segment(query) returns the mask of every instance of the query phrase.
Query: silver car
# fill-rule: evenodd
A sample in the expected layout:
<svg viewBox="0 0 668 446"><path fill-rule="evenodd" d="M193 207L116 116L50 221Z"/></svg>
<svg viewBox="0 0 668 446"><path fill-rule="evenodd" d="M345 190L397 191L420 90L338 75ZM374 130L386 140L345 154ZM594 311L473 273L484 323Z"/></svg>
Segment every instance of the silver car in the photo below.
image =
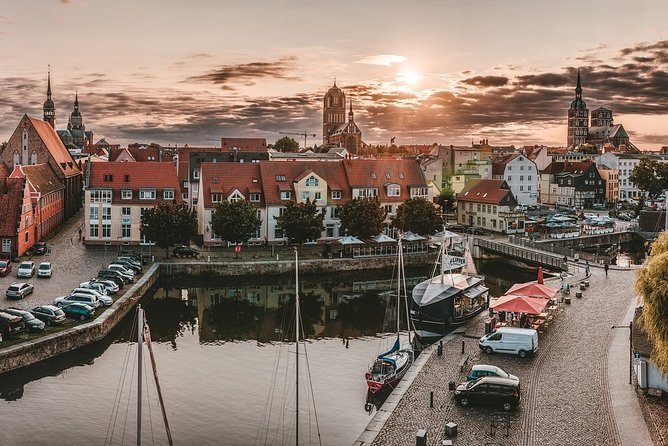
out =
<svg viewBox="0 0 668 446"><path fill-rule="evenodd" d="M35 271L35 266L34 262L30 261L23 261L19 266L17 270L17 277L22 278L30 278L34 275Z"/></svg>
<svg viewBox="0 0 668 446"><path fill-rule="evenodd" d="M23 298L27 295L32 293L34 289L33 285L27 283L17 282L11 284L8 288L6 292L6 298Z"/></svg>
<svg viewBox="0 0 668 446"><path fill-rule="evenodd" d="M102 305L109 306L113 303L113 299L105 294L107 293L101 293L95 290L87 288L76 288L70 293L71 295L78 294L84 294L91 295L97 298Z"/></svg>
<svg viewBox="0 0 668 446"><path fill-rule="evenodd" d="M96 296L88 294L82 294L74 293L69 295L60 297L54 299L54 303L57 307L61 307L69 304L75 302L83 303L92 307L96 308L100 306L101 302Z"/></svg>
<svg viewBox="0 0 668 446"><path fill-rule="evenodd" d="M38 267L37 270L37 276L40 277L51 277L52 275L52 266L51 262L41 262Z"/></svg>

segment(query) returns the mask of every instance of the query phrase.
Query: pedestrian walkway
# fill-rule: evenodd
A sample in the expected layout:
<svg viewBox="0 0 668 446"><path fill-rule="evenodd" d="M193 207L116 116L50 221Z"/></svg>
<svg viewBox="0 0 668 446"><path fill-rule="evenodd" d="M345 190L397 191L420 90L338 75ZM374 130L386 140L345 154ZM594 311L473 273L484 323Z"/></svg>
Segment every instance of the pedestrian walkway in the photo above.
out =
<svg viewBox="0 0 668 446"><path fill-rule="evenodd" d="M628 338L628 331L611 329L612 325L623 324L636 299L633 291L634 271L626 269L610 269L607 279L602 268L591 267L590 286L582 292L582 299L572 296L571 304L560 304L549 327L539 338L539 352L533 357L525 360L509 355L487 355L477 348L477 338L485 331L481 319L473 321L467 328L466 335L458 335L446 344L442 358L432 353L408 389L372 440L367 436L365 445L400 445L415 444L415 434L420 429L427 429L430 445L440 445L445 436L445 423L452 421L459 425L454 444L475 444L496 443L521 446L534 445L652 445L651 440L637 400L632 386L628 385L628 344L624 344L624 337ZM496 365L520 377L522 384L522 401L518 409L510 413L510 427L506 435L505 429L493 429L491 423L503 411L482 407L461 407L455 403L448 388L448 381L461 382L467 372L459 367L463 348L469 364L483 363ZM571 280L584 278L583 265ZM434 392L434 406L430 408L430 392Z"/></svg>

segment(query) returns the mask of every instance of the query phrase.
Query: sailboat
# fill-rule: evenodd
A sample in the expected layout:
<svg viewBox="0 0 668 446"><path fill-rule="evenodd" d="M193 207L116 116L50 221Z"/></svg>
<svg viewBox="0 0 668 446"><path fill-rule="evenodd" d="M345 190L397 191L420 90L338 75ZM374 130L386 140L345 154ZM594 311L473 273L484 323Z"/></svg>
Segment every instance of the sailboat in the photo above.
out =
<svg viewBox="0 0 668 446"><path fill-rule="evenodd" d="M141 446L142 442L142 430L143 366L143 354L144 346L146 344L149 354L160 407L169 446L173 446L173 441L164 403L160 384L157 372L157 367L151 341L150 331L148 325L145 321L144 312L139 303L137 309L137 379L137 399L136 442L137 446ZM121 402L119 397L121 393L117 393L117 397L107 431L107 436L105 439L105 444L112 444L113 440L116 416Z"/></svg>
<svg viewBox="0 0 668 446"><path fill-rule="evenodd" d="M488 288L484 285L484 276L478 274L467 244L463 257L459 257L448 255L445 242L442 242L440 248L431 277L415 286L412 292L412 298L410 316L418 337L424 340L435 340L450 331L453 327L464 324L468 320L482 312L489 304Z"/></svg>
<svg viewBox="0 0 668 446"><path fill-rule="evenodd" d="M397 286L396 290L397 306L397 315L396 313L397 327L396 340L391 349L377 356L368 370L365 375L369 391L373 393L378 393L394 389L398 383L403 377L414 362L414 351L411 345L410 332L410 322L408 316L408 304L406 301L406 319L408 326L408 343L409 347L401 348L400 330L401 312L401 297L407 297L403 259L403 252L401 238L399 236L398 247L397 276Z"/></svg>

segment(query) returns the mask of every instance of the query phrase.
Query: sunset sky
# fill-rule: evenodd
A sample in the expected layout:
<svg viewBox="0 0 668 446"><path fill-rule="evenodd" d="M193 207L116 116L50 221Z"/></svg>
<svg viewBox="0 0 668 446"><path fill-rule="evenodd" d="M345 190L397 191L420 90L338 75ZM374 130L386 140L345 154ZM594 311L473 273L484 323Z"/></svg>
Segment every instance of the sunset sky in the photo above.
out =
<svg viewBox="0 0 668 446"><path fill-rule="evenodd" d="M331 2L315 0L20 0L0 0L0 141L7 140L24 113L41 119L46 87L47 65L51 64L53 98L56 104L57 128L65 128L77 89L86 128L111 143L156 142L167 145L219 145L220 137L266 137L269 143L281 137L278 131L316 133L318 143L322 141L322 97L335 78L355 105L356 117L366 143L418 143L465 144L487 137L492 145L566 144L566 114L574 93L577 66L581 68L584 98L590 111L603 105L614 110L616 123L623 123L635 144L645 151L668 145L668 9L666 0L551 1L489 0L358 0Z"/></svg>

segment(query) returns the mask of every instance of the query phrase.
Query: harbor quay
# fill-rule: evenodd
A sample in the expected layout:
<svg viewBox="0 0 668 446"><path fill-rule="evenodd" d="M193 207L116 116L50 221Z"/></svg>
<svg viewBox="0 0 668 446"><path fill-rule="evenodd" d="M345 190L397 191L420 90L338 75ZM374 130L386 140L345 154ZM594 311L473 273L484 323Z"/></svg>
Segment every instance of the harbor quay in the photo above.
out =
<svg viewBox="0 0 668 446"><path fill-rule="evenodd" d="M456 445L661 445L668 432L665 421L668 417L668 406L646 401L644 396L636 395L636 386L629 383L629 330L614 330L611 326L629 324L637 301L634 289L635 271L631 269L613 268L607 276L602 268L591 268L590 287L584 290L580 299L572 292L570 304L560 301L552 319L539 337L539 349L535 356L522 359L513 355L487 354L478 349L478 338L484 334L486 313L445 337L441 357L435 348L426 350L416 363L416 368L406 382L402 382L379 410L354 446L378 445L383 446L416 444L418 431L426 430L427 445L451 444ZM508 413L500 409L481 407L462 407L455 402L449 383L462 383L473 364L492 364L518 376L521 384L521 400L517 409ZM569 282L574 285L584 278L584 267L571 263ZM456 436L449 436L445 430L448 423L457 424Z"/></svg>

